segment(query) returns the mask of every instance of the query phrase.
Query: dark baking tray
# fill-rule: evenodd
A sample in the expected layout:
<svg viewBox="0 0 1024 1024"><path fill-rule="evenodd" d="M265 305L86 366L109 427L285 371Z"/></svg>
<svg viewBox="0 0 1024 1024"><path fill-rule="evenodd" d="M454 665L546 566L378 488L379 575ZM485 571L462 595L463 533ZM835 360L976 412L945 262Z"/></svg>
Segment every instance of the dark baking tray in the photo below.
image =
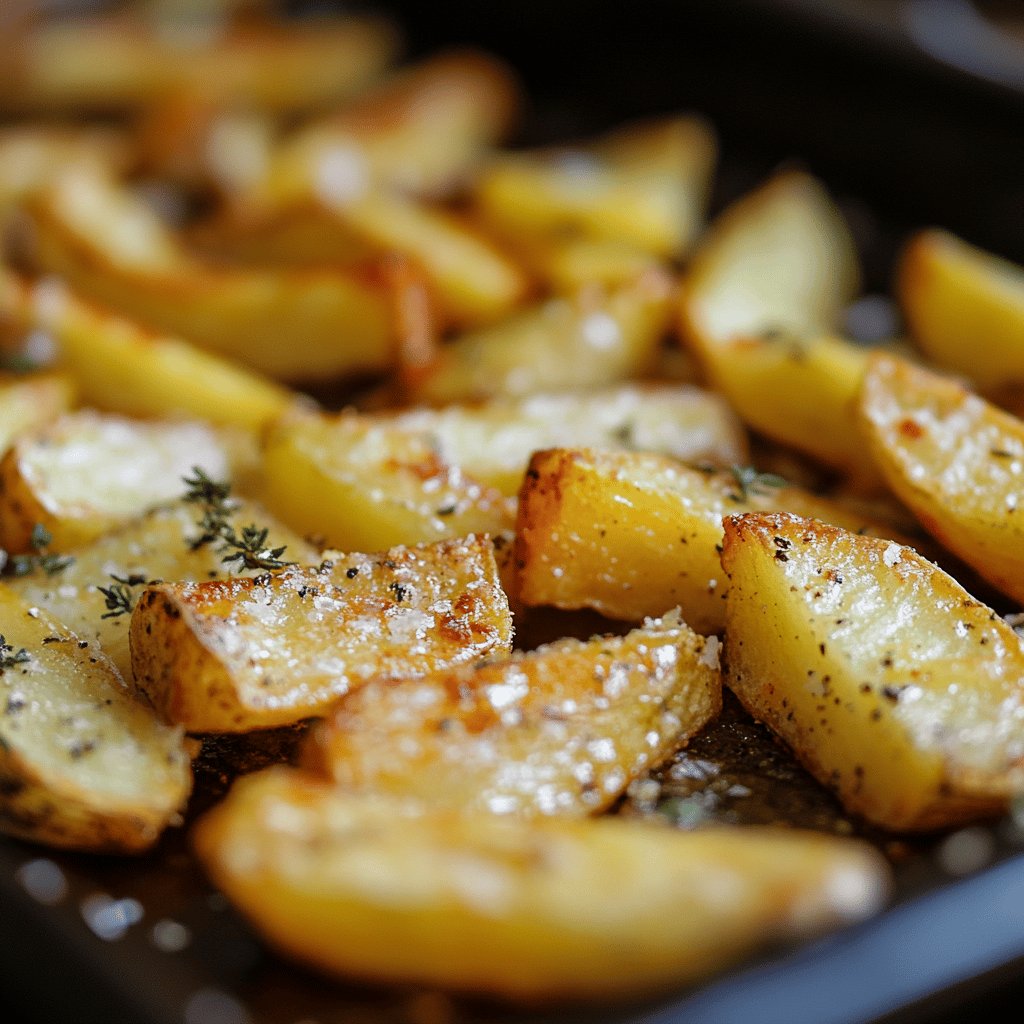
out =
<svg viewBox="0 0 1024 1024"><path fill-rule="evenodd" d="M0 1020L112 1024L447 1024L452 1021L529 1024L559 1020L659 1024L857 1024L874 1021L947 1023L983 1013L991 1020L1019 1020L1024 987L1024 844L1010 821L962 836L987 865L963 878L948 872L942 842L901 845L897 853L897 896L891 909L873 921L798 949L779 950L655 1004L526 1014L480 1002L453 1002L438 993L342 987L272 956L206 883L189 854L185 832L173 830L149 856L130 861L56 853L0 838ZM585 134L637 115L692 108L713 118L724 149L714 202L718 208L786 160L799 160L830 183L849 214L865 257L869 289L885 291L899 241L912 226L938 223L1011 258L1024 259L1024 92L1012 79L994 80L924 52L907 29L910 3L818 4L793 0L650 2L631 6L579 0L548 4L462 1L441 5L389 4L408 32L413 56L452 43L476 43L504 56L522 73L532 100L522 140L541 143ZM747 759L774 765L774 785L827 828L841 817L837 808L750 724L738 718L718 730L726 748L739 737ZM276 733L252 751L244 743L212 745L204 754L193 812L217 797L236 770L288 751L294 736ZM59 878L66 889L54 903L39 902L39 884Z"/></svg>

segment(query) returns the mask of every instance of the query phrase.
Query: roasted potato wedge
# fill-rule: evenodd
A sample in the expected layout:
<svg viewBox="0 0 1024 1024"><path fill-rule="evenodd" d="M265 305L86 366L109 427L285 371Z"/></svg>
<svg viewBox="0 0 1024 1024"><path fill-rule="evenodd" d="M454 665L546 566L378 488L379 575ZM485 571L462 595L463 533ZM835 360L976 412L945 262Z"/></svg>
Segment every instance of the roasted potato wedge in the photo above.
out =
<svg viewBox="0 0 1024 1024"><path fill-rule="evenodd" d="M450 668L511 647L512 628L507 599L499 586L491 541L473 536L417 548L395 548L378 555L329 553L319 567L292 567L259 578L158 585L147 589L140 598L131 620L131 650L135 681L164 718L197 732L239 732L291 723L319 713L374 677L413 677Z"/></svg>
<svg viewBox="0 0 1024 1024"><path fill-rule="evenodd" d="M793 515L760 513L726 518L722 563L731 580L726 605L726 681L750 712L782 737L812 774L835 791L848 811L894 831L932 830L999 814L1024 782L1024 740L1018 723L1024 715L1024 650L1014 630L929 561L895 542L862 536Z"/></svg>
<svg viewBox="0 0 1024 1024"><path fill-rule="evenodd" d="M918 233L908 244L898 270L897 293L912 336L923 352L939 366L966 375L982 387L1024 383L1024 268L978 249L944 231L933 229Z"/></svg>
<svg viewBox="0 0 1024 1024"><path fill-rule="evenodd" d="M673 614L620 637L597 637L587 642L565 640L502 660L457 668L416 681L395 679L373 682L345 701L315 733L306 749L304 764L347 790L407 797L464 811L501 814L582 816L606 809L624 792L629 783L674 752L721 711L721 690L717 639L699 637Z"/></svg>
<svg viewBox="0 0 1024 1024"><path fill-rule="evenodd" d="M992 406L956 382L882 353L872 357L860 396L860 415L872 454L894 493L911 509L927 530L999 589L1024 603L1024 522L1019 522L1018 504L1024 501L1024 422Z"/></svg>
<svg viewBox="0 0 1024 1024"><path fill-rule="evenodd" d="M377 550L396 545L432 541L473 532L498 534L513 527L515 503L492 487L485 486L441 458L429 433L355 414L345 413L335 417L305 417L279 424L268 433L264 454L265 499L271 510L295 530L342 550Z"/></svg>
<svg viewBox="0 0 1024 1024"><path fill-rule="evenodd" d="M51 113L105 112L137 109L173 93L200 93L224 106L247 105L282 113L314 109L356 94L379 76L395 54L397 38L389 22L369 18L221 25L198 40L196 31L186 32L153 19L128 14L104 18L56 20L26 32L8 32L0 61L1 106L9 111Z"/></svg>
<svg viewBox="0 0 1024 1024"><path fill-rule="evenodd" d="M40 283L34 291L34 320L57 344L59 365L74 378L81 401L103 410L131 416L202 418L214 423L230 424L255 430L281 416L299 401L298 396L281 386L176 337L164 335L145 329L131 320L76 297L54 279Z"/></svg>
<svg viewBox="0 0 1024 1024"><path fill-rule="evenodd" d="M94 176L72 175L33 197L30 206L33 258L40 270L63 277L78 295L101 303L153 329L175 335L279 379L309 381L383 369L396 361L397 349L392 301L385 276L372 268L337 268L326 270L263 270L209 266L188 255L172 234L145 205L111 183Z"/></svg>
<svg viewBox="0 0 1024 1024"><path fill-rule="evenodd" d="M767 941L796 938L868 916L880 908L888 888L888 870L878 854L865 845L815 834L763 829L678 831L609 818L592 821L517 820L417 809L381 795L353 797L290 769L278 768L239 780L226 801L200 821L195 837L198 854L212 878L270 942L288 956L341 976L393 983L440 986L527 1001L624 999L683 985L718 970Z"/></svg>
<svg viewBox="0 0 1024 1024"><path fill-rule="evenodd" d="M636 622L678 606L685 621L700 633L721 632L725 619L725 602L728 586L719 561L723 516L743 511L779 509L813 517L876 536L897 537L891 526L748 467L734 466L731 470L693 469L673 459L646 452L615 452L581 448L540 451L532 457L520 495L514 552L517 597L525 606L550 605L568 609L591 607L611 618Z"/></svg>
<svg viewBox="0 0 1024 1024"><path fill-rule="evenodd" d="M475 479L512 496L519 491L530 456L536 451L565 444L658 452L684 460L709 462L719 465L745 464L748 452L745 435L727 405L716 394L691 386L624 385L581 394L571 392L532 395L523 399L494 399L478 405L450 405L440 409L414 409L378 417L404 429L427 433L444 461L461 467Z"/></svg>
<svg viewBox="0 0 1024 1024"><path fill-rule="evenodd" d="M656 363L659 346L667 330L671 314L672 292L670 281L660 270L652 270L628 285L606 292L598 288L584 290L575 296L548 299L487 328L461 335L439 351L434 362L417 373L411 389L414 400L438 404L497 396L520 397L544 391L595 389L646 375Z"/></svg>
<svg viewBox="0 0 1024 1024"><path fill-rule="evenodd" d="M28 552L34 528L40 524L50 535L57 550L83 545L151 508L179 497L183 490L182 478L196 465L218 480L230 476L228 454L214 431L201 423L147 422L83 411L67 414L37 430L20 434L0 461L0 545L9 552Z"/></svg>
<svg viewBox="0 0 1024 1024"><path fill-rule="evenodd" d="M58 372L41 372L23 375L0 373L0 452L6 452L18 436L49 423L70 409L77 393L75 383L66 374Z"/></svg>
<svg viewBox="0 0 1024 1024"><path fill-rule="evenodd" d="M127 682L133 679L129 642L129 610L148 582L162 580L199 582L226 575L254 576L266 570L224 563L229 551L219 543L195 544L202 533L202 510L194 504L181 501L153 510L86 545L47 558L38 556L12 561L7 568L17 574L7 580L9 588L31 604L47 610L81 638L98 644ZM266 544L270 548L286 547L286 558L311 564L319 553L291 531L276 522L260 506L234 499L225 521L239 535L250 522L270 529ZM121 606L99 588L117 591L119 585L126 598Z"/></svg>
<svg viewBox="0 0 1024 1024"><path fill-rule="evenodd" d="M519 106L518 88L510 70L492 57L470 50L437 55L398 74L342 112L303 127L283 143L273 157L266 179L240 201L243 205L277 208L313 198L335 207L383 187L426 197L441 197L462 183L488 150L506 134Z"/></svg>
<svg viewBox="0 0 1024 1024"><path fill-rule="evenodd" d="M668 269L666 262L648 251L630 244L616 241L578 237L574 238L546 238L526 241L509 239L505 242L527 268L556 294L572 295L595 284L609 290L629 284L658 267L663 271Z"/></svg>
<svg viewBox="0 0 1024 1024"><path fill-rule="evenodd" d="M151 710L134 699L107 658L57 620L0 583L0 831L54 846L101 852L132 853L147 849L184 805L191 789L190 762L182 731L159 724Z"/></svg>
<svg viewBox="0 0 1024 1024"><path fill-rule="evenodd" d="M633 245L667 259L684 256L701 226L716 155L716 143L710 126L700 118L678 117L629 126L589 145L537 153L506 154L492 161L477 178L472 194L480 217L503 236L513 239L574 236Z"/></svg>

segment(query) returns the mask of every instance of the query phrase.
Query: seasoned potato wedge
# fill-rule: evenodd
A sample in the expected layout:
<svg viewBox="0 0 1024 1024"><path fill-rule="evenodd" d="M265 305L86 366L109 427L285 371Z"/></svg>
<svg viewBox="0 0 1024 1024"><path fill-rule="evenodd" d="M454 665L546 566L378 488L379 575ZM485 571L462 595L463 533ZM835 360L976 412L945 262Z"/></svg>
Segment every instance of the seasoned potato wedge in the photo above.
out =
<svg viewBox="0 0 1024 1024"><path fill-rule="evenodd" d="M34 293L35 322L56 341L60 366L73 376L81 401L101 409L126 415L164 417L199 417L212 422L256 429L284 414L299 399L291 391L235 364L200 349L179 338L157 334L124 317L79 299L52 279L37 286Z"/></svg>
<svg viewBox="0 0 1024 1024"><path fill-rule="evenodd" d="M507 243L524 265L556 294L572 295L584 288L595 285L611 289L629 284L655 268L667 270L667 264L654 254L637 246L617 241L578 237L574 238L546 238L528 241L508 239Z"/></svg>
<svg viewBox="0 0 1024 1024"><path fill-rule="evenodd" d="M745 466L721 471L688 468L675 460L645 452L620 452L580 449L539 450L532 458L520 495L514 553L518 599L527 606L552 605L563 608L591 607L612 618L636 622L678 605L686 622L701 633L722 632L728 584L719 562L723 516L744 511L779 509L810 516L871 535L895 537L892 527Z"/></svg>
<svg viewBox="0 0 1024 1024"><path fill-rule="evenodd" d="M149 17L125 15L90 19L56 19L27 33L8 32L0 59L0 106L9 110L58 113L132 110L178 92L199 92L223 105L250 105L283 113L313 108L351 96L374 80L394 56L397 42L393 28L385 21L367 18L336 20L239 24L203 34L201 45L195 31L183 32Z"/></svg>
<svg viewBox="0 0 1024 1024"><path fill-rule="evenodd" d="M545 391L595 389L647 374L653 367L671 315L672 291L669 280L661 271L652 269L638 280L606 293L599 288L585 290L572 297L551 298L487 328L464 334L440 350L434 363L418 373L412 388L414 399L439 404L496 396L519 397Z"/></svg>
<svg viewBox="0 0 1024 1024"><path fill-rule="evenodd" d="M419 548L394 548L379 555L329 553L319 567L292 567L256 578L158 585L143 592L131 620L132 661L136 682L164 718L198 732L237 732L291 723L319 713L375 676L413 677L449 668L510 647L512 628L507 599L499 586L491 541L473 536Z"/></svg>
<svg viewBox="0 0 1024 1024"><path fill-rule="evenodd" d="M726 606L727 683L748 709L785 740L812 774L836 791L847 810L890 830L929 830L998 814L1024 782L1024 649L1012 628L935 566L905 546L785 514L750 514L726 519L722 564L731 581Z"/></svg>
<svg viewBox="0 0 1024 1024"><path fill-rule="evenodd" d="M84 544L154 506L177 498L183 490L182 479L194 465L202 467L209 475L220 480L230 475L227 453L214 431L201 423L144 422L84 411L65 415L40 429L19 435L0 461L0 545L9 552L27 552L35 525L42 524L58 550Z"/></svg>
<svg viewBox="0 0 1024 1024"><path fill-rule="evenodd" d="M502 235L511 239L575 236L634 245L665 258L677 258L684 255L700 228L716 155L716 143L710 126L700 118L676 117L629 126L589 145L536 153L505 154L491 162L479 176L474 186L474 202L482 219Z"/></svg>
<svg viewBox="0 0 1024 1024"><path fill-rule="evenodd" d="M536 451L564 444L657 452L692 461L704 461L720 465L744 464L747 460L746 437L728 407L716 394L691 386L623 385L587 393L536 394L522 399L494 399L478 405L450 405L440 409L414 409L396 414L389 421L402 428L429 434L443 460L462 468L474 478L511 496L519 491L530 456Z"/></svg>
<svg viewBox="0 0 1024 1024"><path fill-rule="evenodd" d="M1024 524L1017 506L1024 498L1024 422L997 409L953 381L885 354L873 355L860 398L860 413L871 451L891 488L935 537L997 587L1019 601L1024 601Z"/></svg>
<svg viewBox="0 0 1024 1024"><path fill-rule="evenodd" d="M428 197L444 196L463 181L489 148L506 134L519 104L518 89L510 71L493 57L469 50L440 54L398 74L342 112L305 126L284 142L272 160L266 179L242 200L244 204L275 208L314 198L334 207L383 187Z"/></svg>
<svg viewBox="0 0 1024 1024"><path fill-rule="evenodd" d="M913 338L930 359L942 367L967 375L981 387L1024 383L1024 269L974 247L946 232L934 229L918 233L907 246L900 265L897 284L898 295Z"/></svg>
<svg viewBox="0 0 1024 1024"><path fill-rule="evenodd" d="M129 621L128 608L112 606L100 588L117 590L119 581L127 596L126 605L133 605L146 583L157 580L201 581L231 574L250 576L266 571L225 564L226 548L218 543L195 544L201 532L202 509L182 500L166 507L159 507L84 546L60 553L50 560L31 559L18 565L18 575L7 580L9 588L31 604L45 609L83 639L98 643L126 681L133 678L129 645ZM270 529L266 544L270 548L286 547L285 558L301 562L313 562L319 554L294 533L271 519L266 511L248 502L235 500L225 520L239 535L250 522Z"/></svg>
<svg viewBox="0 0 1024 1024"><path fill-rule="evenodd" d="M66 374L58 372L42 372L22 375L0 373L0 452L6 452L18 436L50 422L69 410L77 393L76 385Z"/></svg>
<svg viewBox="0 0 1024 1024"><path fill-rule="evenodd" d="M327 270L264 270L208 266L185 253L179 242L144 204L110 183L94 176L70 175L51 188L36 195L29 205L34 258L40 270L63 277L75 292L125 314L151 328L175 335L276 377L288 380L313 380L382 369L396 360L394 314L385 276L372 268L334 268Z"/></svg>
<svg viewBox="0 0 1024 1024"><path fill-rule="evenodd" d="M493 488L484 486L441 458L429 434L365 416L345 413L335 417L307 417L279 424L268 433L264 454L265 500L273 512L294 529L310 537L323 538L324 544L345 550L377 550L400 544L414 544L473 532L498 534L513 527L515 503Z"/></svg>
<svg viewBox="0 0 1024 1024"><path fill-rule="evenodd" d="M195 836L197 850L211 877L274 946L291 957L341 976L395 983L436 985L527 1001L635 997L697 980L769 941L796 938L868 916L880 908L888 888L887 868L877 853L865 845L814 834L750 828L683 832L609 818L594 821L516 820L418 810L384 796L352 797L289 769L279 768L240 779L225 802L201 820Z"/></svg>
<svg viewBox="0 0 1024 1024"><path fill-rule="evenodd" d="M0 831L52 845L92 851L129 853L147 849L184 805L191 789L190 763L182 732L158 723L151 710L134 699L107 658L57 620L0 583Z"/></svg>
<svg viewBox="0 0 1024 1024"><path fill-rule="evenodd" d="M464 811L501 814L578 816L596 813L612 805L631 782L674 752L721 711L721 689L717 639L698 637L674 614L621 637L597 637L587 642L565 640L508 658L457 668L416 681L398 678L373 682L346 700L316 731L306 749L305 765L347 790L407 797Z"/></svg>

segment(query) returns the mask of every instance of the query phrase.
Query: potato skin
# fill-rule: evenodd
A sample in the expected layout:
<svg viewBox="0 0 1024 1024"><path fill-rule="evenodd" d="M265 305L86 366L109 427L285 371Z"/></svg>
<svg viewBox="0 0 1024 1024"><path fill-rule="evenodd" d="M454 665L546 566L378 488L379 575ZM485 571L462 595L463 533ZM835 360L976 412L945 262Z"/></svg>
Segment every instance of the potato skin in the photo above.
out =
<svg viewBox="0 0 1024 1024"><path fill-rule="evenodd" d="M731 580L726 607L726 682L753 716L765 722L791 747L809 772L835 791L848 811L894 832L932 830L999 814L1024 777L1024 744L1016 724L1024 713L1024 653L1013 629L933 564L894 542L860 536L811 520L780 513L733 516L726 520L722 563Z"/></svg>
<svg viewBox="0 0 1024 1024"><path fill-rule="evenodd" d="M649 995L698 980L768 941L802 936L867 916L879 908L888 888L888 870L878 853L866 845L817 834L756 828L679 831L607 817L595 820L520 820L416 808L380 794L356 798L292 769L277 768L238 780L228 798L201 820L193 836L198 854L211 877L273 946L289 957L337 976L387 983L436 986L534 1004L568 1000L600 1001Z"/></svg>

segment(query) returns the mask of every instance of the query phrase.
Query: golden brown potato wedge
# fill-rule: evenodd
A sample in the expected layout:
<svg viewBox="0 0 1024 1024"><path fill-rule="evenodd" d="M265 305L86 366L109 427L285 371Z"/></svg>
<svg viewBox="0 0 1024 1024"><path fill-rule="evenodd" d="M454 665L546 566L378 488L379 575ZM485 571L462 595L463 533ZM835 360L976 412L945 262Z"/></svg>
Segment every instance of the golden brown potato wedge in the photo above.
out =
<svg viewBox="0 0 1024 1024"><path fill-rule="evenodd" d="M254 430L281 416L299 401L298 396L282 386L178 338L147 330L129 319L76 297L56 280L42 281L34 290L34 321L55 340L59 365L73 377L81 402L108 411L133 416L202 418L214 423L230 424Z"/></svg>
<svg viewBox="0 0 1024 1024"><path fill-rule="evenodd" d="M397 42L393 27L383 20L364 18L262 23L251 21L230 26L210 25L204 35L153 19L129 15L88 19L60 19L26 32L6 34L0 61L0 107L23 112L101 112L137 109L176 92L199 92L223 105L248 105L281 113L312 109L354 95L378 77L395 54Z"/></svg>
<svg viewBox="0 0 1024 1024"><path fill-rule="evenodd" d="M201 821L195 836L198 852L212 878L273 945L292 958L342 976L380 982L440 986L527 1001L626 999L682 985L719 970L767 941L796 938L868 916L880 908L888 887L887 868L877 853L865 845L809 833L751 828L683 832L610 818L593 821L517 820L418 810L383 796L353 797L290 769L278 768L240 780L226 800Z"/></svg>
<svg viewBox="0 0 1024 1024"><path fill-rule="evenodd" d="M291 723L323 712L341 697L375 677L413 677L450 668L511 647L512 628L507 599L499 585L491 540L472 536L418 548L395 548L378 555L329 553L319 567L293 567L252 579L157 585L143 592L131 620L132 661L136 682L164 718L198 732L239 732Z"/></svg>
<svg viewBox="0 0 1024 1024"><path fill-rule="evenodd" d="M728 584L719 561L723 516L744 511L779 509L813 517L876 536L898 537L890 526L748 467L734 466L731 470L695 469L654 453L605 451L590 449L554 449L534 454L520 494L514 553L518 599L527 606L550 605L568 609L590 607L614 619L636 622L678 606L685 621L700 633L722 632Z"/></svg>
<svg viewBox="0 0 1024 1024"><path fill-rule="evenodd" d="M633 781L664 760L715 717L722 707L717 638L700 638L672 613L620 637L595 637L589 641L565 640L508 658L455 669L419 680L393 679L373 682L346 700L314 733L305 749L304 765L346 790L411 798L471 813L576 816L598 813L612 805Z"/></svg>
<svg viewBox="0 0 1024 1024"><path fill-rule="evenodd" d="M397 358L394 316L386 278L375 268L336 268L328 270L264 270L222 268L206 265L185 253L179 241L145 205L111 183L94 176L71 175L35 196L30 205L34 259L40 270L63 277L78 295L101 303L153 329L175 335L283 380L313 380L382 369Z"/></svg>
<svg viewBox="0 0 1024 1024"><path fill-rule="evenodd" d="M629 126L588 145L546 152L502 155L485 168L474 185L474 200L481 218L505 238L580 236L594 240L629 244L662 257L677 258L684 255L701 227L717 146L710 125L696 117L674 117Z"/></svg>
<svg viewBox="0 0 1024 1024"><path fill-rule="evenodd" d="M484 53L467 50L440 54L403 71L342 112L302 128L283 143L274 156L265 181L242 199L243 204L275 208L314 198L334 207L383 187L428 197L444 196L465 179L489 148L506 134L519 106L518 88L509 69Z"/></svg>
<svg viewBox="0 0 1024 1024"><path fill-rule="evenodd" d="M150 847L170 820L183 808L191 788L190 762L181 730L159 724L151 710L134 699L107 658L57 620L0 583L0 831L56 846L100 852L134 853Z"/></svg>
<svg viewBox="0 0 1024 1024"><path fill-rule="evenodd" d="M153 510L84 546L42 556L27 556L10 561L6 571L17 573L7 580L9 588L31 604L45 609L83 639L98 644L127 682L133 680L128 632L131 609L147 583L158 580L198 582L234 574L252 576L266 571L223 561L231 552L223 543L195 544L202 533L202 507L181 501ZM267 548L285 547L284 558L310 564L319 553L291 531L274 521L265 510L251 503L233 499L225 521L239 536L249 523L268 528ZM185 493L185 483L179 483L179 493ZM125 599L119 604L118 593Z"/></svg>
<svg viewBox="0 0 1024 1024"><path fill-rule="evenodd" d="M63 416L37 430L20 434L0 461L0 545L9 552L27 552L35 525L44 527L58 550L81 545L126 522L154 506L177 498L183 491L182 478L196 465L218 480L230 476L227 451L211 428L199 423L144 422L84 411Z"/></svg>
<svg viewBox="0 0 1024 1024"><path fill-rule="evenodd" d="M668 271L667 263L647 250L624 242L579 237L566 239L548 238L533 240L509 239L505 242L527 268L556 294L575 295L580 289L597 284L609 290L629 284L655 268Z"/></svg>
<svg viewBox="0 0 1024 1024"><path fill-rule="evenodd" d="M519 491L529 459L534 451L568 444L663 453L682 460L707 462L719 465L746 464L748 451L745 435L728 406L715 394L693 386L624 385L581 394L570 392L532 395L523 399L493 399L477 405L450 405L440 409L415 409L373 417L405 429L429 434L442 460L462 468L475 479L512 496Z"/></svg>
<svg viewBox="0 0 1024 1024"><path fill-rule="evenodd" d="M895 542L866 537L792 515L761 513L727 518L722 562L731 582L726 607L726 682L755 717L767 723L789 745L812 774L836 791L847 810L889 830L931 830L998 814L1024 781L1024 649L1013 629L930 562Z"/></svg>
<svg viewBox="0 0 1024 1024"><path fill-rule="evenodd" d="M385 420L345 412L337 417L305 417L279 424L268 432L264 454L265 500L271 510L294 529L309 537L323 538L324 544L344 550L377 550L396 545L426 542L473 532L498 534L513 527L514 502L493 488L479 483L440 456L429 433L405 428Z"/></svg>
<svg viewBox="0 0 1024 1024"><path fill-rule="evenodd" d="M519 397L546 391L591 390L646 375L656 365L658 350L670 322L672 294L671 281L659 270L653 269L629 284L607 292L599 288L587 289L572 297L552 298L509 317L498 324L462 335L439 351L433 363L417 373L412 383L413 399L439 404L497 396Z"/></svg>
<svg viewBox="0 0 1024 1024"><path fill-rule="evenodd" d="M870 362L860 398L860 413L871 453L895 494L911 509L927 530L989 581L1019 601L1024 601L1024 522L1017 522L1024 513L1017 505L1024 502L1024 422L997 409L952 380L884 354L876 354Z"/></svg>
<svg viewBox="0 0 1024 1024"><path fill-rule="evenodd" d="M898 295L913 338L929 358L942 367L968 376L980 386L990 386L1024 383L1024 269L974 247L947 232L934 229L918 233L908 245L902 257L897 280Z"/></svg>

